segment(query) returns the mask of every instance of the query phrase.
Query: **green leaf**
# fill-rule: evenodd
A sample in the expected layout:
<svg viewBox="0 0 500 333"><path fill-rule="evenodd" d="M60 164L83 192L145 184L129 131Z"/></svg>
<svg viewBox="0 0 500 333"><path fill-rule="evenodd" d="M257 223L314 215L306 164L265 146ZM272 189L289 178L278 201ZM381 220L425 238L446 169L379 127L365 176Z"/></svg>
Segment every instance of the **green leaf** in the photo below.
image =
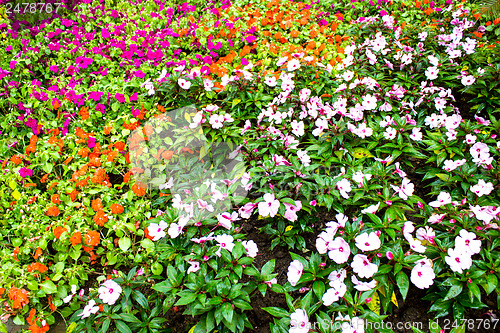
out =
<svg viewBox="0 0 500 333"><path fill-rule="evenodd" d="M123 333L132 333L132 331L123 321L117 320L115 322L116 327L118 331L118 332Z"/></svg>
<svg viewBox="0 0 500 333"><path fill-rule="evenodd" d="M55 284L50 280L47 280L40 284L40 286L42 291L47 294L52 294L57 292L57 288Z"/></svg>
<svg viewBox="0 0 500 333"><path fill-rule="evenodd" d="M456 297L457 296L462 292L463 288L463 286L461 285L452 285L448 291L445 298L444 299L445 301Z"/></svg>
<svg viewBox="0 0 500 333"><path fill-rule="evenodd" d="M193 302L197 299L197 294L192 293L182 297L177 301L175 305L177 306L181 305L185 305L189 304Z"/></svg>
<svg viewBox="0 0 500 333"><path fill-rule="evenodd" d="M123 237L121 238L120 238L118 243L120 248L123 252L127 252L131 245L131 239L128 237Z"/></svg>
<svg viewBox="0 0 500 333"><path fill-rule="evenodd" d="M133 315L129 313L121 313L120 316L123 320L127 322L131 322L140 323L140 320L138 319Z"/></svg>
<svg viewBox="0 0 500 333"><path fill-rule="evenodd" d="M409 286L409 280L407 276L404 272L400 271L396 276L396 281L403 299L404 300L405 300L408 292Z"/></svg>
<svg viewBox="0 0 500 333"><path fill-rule="evenodd" d="M270 314L275 317L282 318L287 317L289 316L289 312L281 308L277 307L264 307L262 309Z"/></svg>

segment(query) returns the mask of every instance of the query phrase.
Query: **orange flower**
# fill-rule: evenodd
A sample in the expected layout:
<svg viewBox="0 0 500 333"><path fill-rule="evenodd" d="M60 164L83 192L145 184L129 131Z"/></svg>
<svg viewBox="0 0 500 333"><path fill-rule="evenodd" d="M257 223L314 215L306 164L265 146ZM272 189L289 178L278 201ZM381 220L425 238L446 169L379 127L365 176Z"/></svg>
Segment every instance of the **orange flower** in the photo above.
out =
<svg viewBox="0 0 500 333"><path fill-rule="evenodd" d="M22 161L19 157L18 155L15 155L11 157L10 161L14 163L16 165L18 165L23 162Z"/></svg>
<svg viewBox="0 0 500 333"><path fill-rule="evenodd" d="M62 234L62 233L67 232L67 229L64 227L58 226L54 229L53 234L56 239L59 239Z"/></svg>
<svg viewBox="0 0 500 333"><path fill-rule="evenodd" d="M13 252L14 258L15 261L19 261L18 256L18 255L20 251L20 249L18 245L14 250Z"/></svg>
<svg viewBox="0 0 500 333"><path fill-rule="evenodd" d="M53 195L52 195L51 199L52 203L57 204L57 205L61 203L59 196L59 194L55 194Z"/></svg>
<svg viewBox="0 0 500 333"><path fill-rule="evenodd" d="M48 298L48 301L49 307L53 313L56 309L56 308L52 301L52 297L51 294Z"/></svg>
<svg viewBox="0 0 500 333"><path fill-rule="evenodd" d="M164 152L163 152L161 156L163 156L161 157L167 160L170 160L173 156L173 151L168 150Z"/></svg>
<svg viewBox="0 0 500 333"><path fill-rule="evenodd" d="M132 185L132 190L137 196L141 196L145 195L145 188L146 188L144 184L140 183L134 183L136 184Z"/></svg>
<svg viewBox="0 0 500 333"><path fill-rule="evenodd" d="M50 174L46 174L41 178L40 182L42 183L45 183L47 180Z"/></svg>
<svg viewBox="0 0 500 333"><path fill-rule="evenodd" d="M154 237L149 234L148 228L145 228L144 231L145 237L151 240L153 240Z"/></svg>
<svg viewBox="0 0 500 333"><path fill-rule="evenodd" d="M60 212L57 206L52 206L47 209L46 216L51 216L55 217L59 215L60 213Z"/></svg>
<svg viewBox="0 0 500 333"><path fill-rule="evenodd" d="M123 151L125 148L125 143L121 141L119 141L114 144L115 148L119 150L119 151Z"/></svg>
<svg viewBox="0 0 500 333"><path fill-rule="evenodd" d="M500 18L496 18L493 22L493 25L498 25L496 24L500 23Z"/></svg>
<svg viewBox="0 0 500 333"><path fill-rule="evenodd" d="M12 287L9 291L9 299L13 301L13 306L12 304L13 309L20 309L24 306L28 304L29 300L29 295L28 291L14 287Z"/></svg>
<svg viewBox="0 0 500 333"><path fill-rule="evenodd" d="M91 230L93 231L88 231L85 235L84 240L86 245L91 246L96 246L99 244L100 240L100 235L97 231Z"/></svg>
<svg viewBox="0 0 500 333"><path fill-rule="evenodd" d="M118 151L114 150L110 152L107 157L107 161L109 162L113 162L114 159L119 155Z"/></svg>
<svg viewBox="0 0 500 333"><path fill-rule="evenodd" d="M36 262L31 264L27 267L27 271L31 273L32 272L36 270L42 273L46 272L48 269L46 265Z"/></svg>
<svg viewBox="0 0 500 333"><path fill-rule="evenodd" d="M296 38L299 37L299 31L295 30L291 31L290 35L292 38Z"/></svg>
<svg viewBox="0 0 500 333"><path fill-rule="evenodd" d="M93 200L91 205L93 210L97 212L98 211L103 209L102 202L100 198L98 198Z"/></svg>
<svg viewBox="0 0 500 333"><path fill-rule="evenodd" d="M68 165L71 161L73 158L73 156L71 156L67 158L63 163L63 164Z"/></svg>
<svg viewBox="0 0 500 333"><path fill-rule="evenodd" d="M34 258L36 261L43 252L41 248L39 247L37 247L37 248L34 255Z"/></svg>
<svg viewBox="0 0 500 333"><path fill-rule="evenodd" d="M69 240L72 245L74 246L80 244L81 242L82 237L81 232L75 232L70 238Z"/></svg>
<svg viewBox="0 0 500 333"><path fill-rule="evenodd" d="M93 220L97 225L102 227L109 219L107 215L105 214L103 210L100 210L94 215Z"/></svg>
<svg viewBox="0 0 500 333"><path fill-rule="evenodd" d="M120 214L124 211L124 207L122 205L118 204L112 204L110 207L113 214Z"/></svg>

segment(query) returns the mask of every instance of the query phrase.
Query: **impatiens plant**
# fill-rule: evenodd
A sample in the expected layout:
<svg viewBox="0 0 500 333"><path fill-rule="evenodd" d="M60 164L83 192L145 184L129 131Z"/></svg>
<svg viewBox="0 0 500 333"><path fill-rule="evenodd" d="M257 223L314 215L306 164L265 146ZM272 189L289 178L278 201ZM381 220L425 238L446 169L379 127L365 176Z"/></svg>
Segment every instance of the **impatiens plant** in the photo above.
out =
<svg viewBox="0 0 500 333"><path fill-rule="evenodd" d="M11 3L0 4L0 165L0 265L1 320L27 326L30 332L45 332L56 323L56 314L70 319L68 330L91 332L166 332L186 329L195 332L251 332L255 324L256 299L282 299L281 304L265 304L264 308L274 319L269 328L273 332L375 331L367 324L383 322L409 295L410 287L420 289L431 304L429 310L435 318L449 316L460 322L474 309L495 311L489 300L498 299L500 270L498 217L500 213L498 158L500 154L498 108L498 18L484 18L478 5L447 1L300 1L278 0L262 3L244 0L224 1L81 0L61 2L63 11L19 21L26 11L4 16ZM181 329L170 320L174 316L185 316Z"/></svg>

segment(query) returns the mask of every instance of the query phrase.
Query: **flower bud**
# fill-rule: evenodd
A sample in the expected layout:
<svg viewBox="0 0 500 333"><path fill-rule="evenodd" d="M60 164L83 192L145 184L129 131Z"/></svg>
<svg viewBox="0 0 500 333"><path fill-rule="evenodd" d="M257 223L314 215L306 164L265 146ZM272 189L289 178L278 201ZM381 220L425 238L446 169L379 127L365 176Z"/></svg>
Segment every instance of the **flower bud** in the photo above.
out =
<svg viewBox="0 0 500 333"><path fill-rule="evenodd" d="M390 260L393 260L393 256L394 257L391 251L387 251L386 253L386 257Z"/></svg>

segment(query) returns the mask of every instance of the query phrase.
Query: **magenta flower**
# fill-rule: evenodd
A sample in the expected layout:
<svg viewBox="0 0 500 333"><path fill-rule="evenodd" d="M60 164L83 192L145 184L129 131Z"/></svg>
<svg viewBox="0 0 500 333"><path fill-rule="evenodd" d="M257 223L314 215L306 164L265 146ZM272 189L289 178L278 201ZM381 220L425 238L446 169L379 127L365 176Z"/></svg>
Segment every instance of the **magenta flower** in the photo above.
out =
<svg viewBox="0 0 500 333"><path fill-rule="evenodd" d="M144 78L145 74L140 70L134 72L134 76L138 78Z"/></svg>
<svg viewBox="0 0 500 333"><path fill-rule="evenodd" d="M104 93L102 92L91 91L90 93L89 91L89 98L97 102L99 101L101 97Z"/></svg>
<svg viewBox="0 0 500 333"><path fill-rule="evenodd" d="M55 73L56 73L60 70L59 69L57 65L52 65L51 67L50 65L50 70Z"/></svg>
<svg viewBox="0 0 500 333"><path fill-rule="evenodd" d="M94 148L96 143L96 139L93 137L89 137L88 140L88 148Z"/></svg>
<svg viewBox="0 0 500 333"><path fill-rule="evenodd" d="M96 108L97 111L102 112L100 113L104 115L105 111L105 106L103 104L97 103Z"/></svg>
<svg viewBox="0 0 500 333"><path fill-rule="evenodd" d="M135 93L130 96L130 101L132 102L137 101L137 95L138 95L136 91Z"/></svg>
<svg viewBox="0 0 500 333"><path fill-rule="evenodd" d="M125 101L125 99L123 94L117 93L115 95L115 99L119 101L117 102L124 103Z"/></svg>
<svg viewBox="0 0 500 333"><path fill-rule="evenodd" d="M103 38L106 39L110 38L111 35L110 34L108 30L109 29L102 29L101 33Z"/></svg>
<svg viewBox="0 0 500 333"><path fill-rule="evenodd" d="M27 168L24 168L24 167L20 169L19 172L21 176L21 177L25 178L26 177L31 177L33 175L33 171L31 169Z"/></svg>
<svg viewBox="0 0 500 333"><path fill-rule="evenodd" d="M17 63L17 61L13 61L15 60L11 61L10 60L9 67L11 70L14 70Z"/></svg>

